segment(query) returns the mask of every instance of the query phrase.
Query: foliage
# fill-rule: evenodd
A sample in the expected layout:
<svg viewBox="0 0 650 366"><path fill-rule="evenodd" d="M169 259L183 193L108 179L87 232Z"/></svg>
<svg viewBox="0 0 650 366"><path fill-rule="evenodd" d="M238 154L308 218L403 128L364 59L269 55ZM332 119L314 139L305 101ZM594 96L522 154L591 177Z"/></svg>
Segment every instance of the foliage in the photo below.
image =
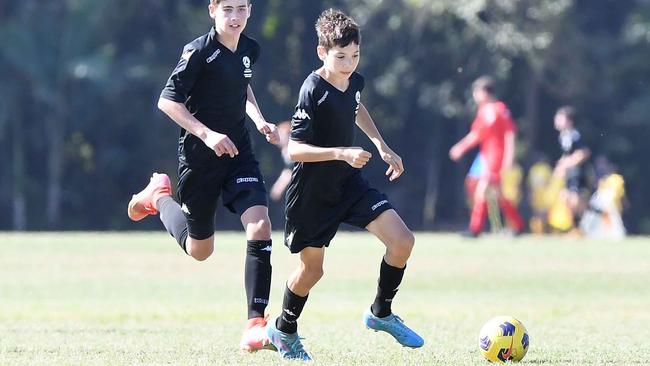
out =
<svg viewBox="0 0 650 366"><path fill-rule="evenodd" d="M639 0L620 3L607 0L471 0L460 2L452 0L324 0L318 1L274 0L254 3L247 33L261 41L262 55L252 84L268 120L282 121L291 117L300 85L309 71L318 67L313 24L320 11L330 6L346 9L359 21L363 31L361 72L368 82L363 98L385 138L405 160L407 172L398 182L389 184L383 176L383 164L375 158L365 171L372 183L388 194L410 226L416 229L439 229L463 226L466 216L461 182L470 159L456 165L447 158L448 148L467 131L475 107L470 103L469 86L478 75L493 74L499 81L499 94L510 106L519 125L519 160L526 167L537 151L555 159L559 153L551 120L557 106L574 103L581 112L581 130L595 153L607 155L625 176L630 203L625 219L633 232L650 233L650 196L644 192L650 181L644 158L650 151L646 118L650 105L648 53L650 38L650 2ZM99 4L88 0L57 0L43 4L35 0L0 5L0 65L4 74L0 94L0 140L4 161L0 184L0 229L124 229L133 227L124 214L125 201L143 185L151 171L164 171L176 175L175 138L179 129L155 108L157 97L184 44L210 28L205 1L117 1ZM256 152L267 181L272 181L283 165L277 149L255 136ZM282 227L282 207L271 207L275 227ZM223 217L220 228L236 228L240 225L235 217ZM160 228L160 224L151 219L138 228ZM366 138L358 138L359 144L371 148Z"/></svg>

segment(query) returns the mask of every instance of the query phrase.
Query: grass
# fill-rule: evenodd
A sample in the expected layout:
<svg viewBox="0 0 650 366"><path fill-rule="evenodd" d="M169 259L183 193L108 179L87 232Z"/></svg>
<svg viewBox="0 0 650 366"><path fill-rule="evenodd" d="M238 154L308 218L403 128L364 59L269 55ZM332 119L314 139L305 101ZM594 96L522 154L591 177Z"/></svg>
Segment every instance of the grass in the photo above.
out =
<svg viewBox="0 0 650 366"><path fill-rule="evenodd" d="M327 251L324 278L311 293L299 326L305 345L320 365L487 365L478 353L477 336L481 325L494 315L514 315L526 325L530 335L530 350L521 365L642 365L650 362L650 239L634 238L614 243L550 237L487 237L474 241L450 235L418 233L417 243L402 286L393 306L395 311L425 338L426 345L417 351L400 347L388 335L368 331L360 324L361 313L373 300L382 247L373 237L362 233L340 233ZM217 233L217 247L211 259L198 263L185 256L166 233L72 233L8 234L0 234L0 365L253 365L298 364L281 361L272 350L245 355L237 347L245 316L243 281L244 248L243 233ZM274 276L269 312L277 316L280 307L284 282L297 263L276 234L273 256Z"/></svg>

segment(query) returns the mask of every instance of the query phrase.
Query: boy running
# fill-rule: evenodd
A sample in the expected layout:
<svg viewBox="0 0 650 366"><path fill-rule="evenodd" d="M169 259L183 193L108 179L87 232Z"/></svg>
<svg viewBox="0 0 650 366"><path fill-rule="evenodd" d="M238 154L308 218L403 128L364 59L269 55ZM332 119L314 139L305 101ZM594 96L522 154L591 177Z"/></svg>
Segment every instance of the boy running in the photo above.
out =
<svg viewBox="0 0 650 366"><path fill-rule="evenodd" d="M285 242L291 252L300 254L300 264L287 281L281 315L267 326L269 338L284 359L311 360L310 356L304 349L297 332L297 322L311 289L322 278L325 249L336 234L339 224L343 222L368 230L380 239L387 248L381 264L377 293L374 303L364 312L363 321L368 328L388 332L402 345L415 348L423 346L423 339L403 323L391 310L391 304L402 280L407 261L414 245L414 236L390 204L385 195L370 187L359 171L369 160L372 154L354 145L355 123L374 143L381 157L388 165L387 175L392 182L404 172L401 158L391 150L382 138L368 112L361 102L361 93L364 87L364 78L355 72L360 56L360 35L358 26L350 17L339 11L330 9L321 14L316 24L318 39L317 53L324 65L309 75L302 86L293 118L288 153L295 162L291 181L287 192Z"/></svg>
<svg viewBox="0 0 650 366"><path fill-rule="evenodd" d="M484 168L475 190L468 234L476 238L482 230L484 222L487 216L487 194L488 188L492 188L496 194L498 204L516 234L520 234L524 229L524 223L515 205L503 196L500 189L502 171L506 171L513 166L516 128L506 105L494 97L494 83L491 77L482 76L473 83L473 97L478 106L476 116L469 133L450 149L449 155L452 160L457 161L468 151L480 143L480 154L484 160Z"/></svg>
<svg viewBox="0 0 650 366"><path fill-rule="evenodd" d="M248 321L240 343L242 350L253 351L267 345L264 312L268 303L271 280L271 224L268 216L266 192L245 124L246 113L270 143L277 143L278 136L275 126L265 121L258 106L249 82L253 74L252 67L261 52L256 41L242 34L251 12L250 0L211 0L208 6L210 17L214 19L214 26L209 32L186 45L179 61L161 94L158 107L181 127L179 143L179 164L178 203L173 199L169 176L155 172L145 189L133 196L128 206L128 215L134 222L161 212L160 218L167 230L185 252L198 261L206 260L214 250L214 219L218 197L223 193L222 202L231 212L239 214L246 233L247 251L245 266L245 282L248 310Z"/></svg>

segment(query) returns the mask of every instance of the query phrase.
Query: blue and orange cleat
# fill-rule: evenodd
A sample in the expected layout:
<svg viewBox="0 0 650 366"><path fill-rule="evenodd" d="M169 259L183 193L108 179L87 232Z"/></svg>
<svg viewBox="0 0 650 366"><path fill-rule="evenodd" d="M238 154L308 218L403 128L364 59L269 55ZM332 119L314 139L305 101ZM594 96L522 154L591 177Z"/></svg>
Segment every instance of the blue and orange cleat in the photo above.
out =
<svg viewBox="0 0 650 366"><path fill-rule="evenodd" d="M384 318L380 318L374 315L370 309L367 309L363 315L363 322L366 327L375 331L382 331L387 333L394 337L397 341L397 342L406 347L417 348L422 347L425 341L416 333L404 324L403 320L395 314L391 314Z"/></svg>
<svg viewBox="0 0 650 366"><path fill-rule="evenodd" d="M172 195L172 190L170 180L166 174L153 173L149 183L144 189L137 194L133 195L128 205L127 213L130 219L134 221L139 221L149 215L154 215L158 213L156 206L157 200L162 197Z"/></svg>
<svg viewBox="0 0 650 366"><path fill-rule="evenodd" d="M308 361L313 361L309 354L305 351L297 332L292 334L286 333L278 330L273 320L266 328L268 337L271 343L275 346L279 353L284 359Z"/></svg>
<svg viewBox="0 0 650 366"><path fill-rule="evenodd" d="M257 317L249 319L246 324L245 329L240 341L240 348L247 352L253 352L264 349L270 349L275 350L275 347L271 343L267 334L267 317Z"/></svg>

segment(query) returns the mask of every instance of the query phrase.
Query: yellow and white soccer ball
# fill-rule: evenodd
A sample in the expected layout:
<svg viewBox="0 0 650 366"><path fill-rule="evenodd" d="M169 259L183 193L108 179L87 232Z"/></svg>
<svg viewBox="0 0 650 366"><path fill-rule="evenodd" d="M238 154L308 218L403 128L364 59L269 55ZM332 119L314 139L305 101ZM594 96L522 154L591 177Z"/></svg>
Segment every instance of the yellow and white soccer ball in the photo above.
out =
<svg viewBox="0 0 650 366"><path fill-rule="evenodd" d="M510 316L498 316L489 320L481 329L479 333L479 347L482 355L489 361L494 362L518 361L522 360L528 351L529 343L529 337L526 329L520 321Z"/></svg>

